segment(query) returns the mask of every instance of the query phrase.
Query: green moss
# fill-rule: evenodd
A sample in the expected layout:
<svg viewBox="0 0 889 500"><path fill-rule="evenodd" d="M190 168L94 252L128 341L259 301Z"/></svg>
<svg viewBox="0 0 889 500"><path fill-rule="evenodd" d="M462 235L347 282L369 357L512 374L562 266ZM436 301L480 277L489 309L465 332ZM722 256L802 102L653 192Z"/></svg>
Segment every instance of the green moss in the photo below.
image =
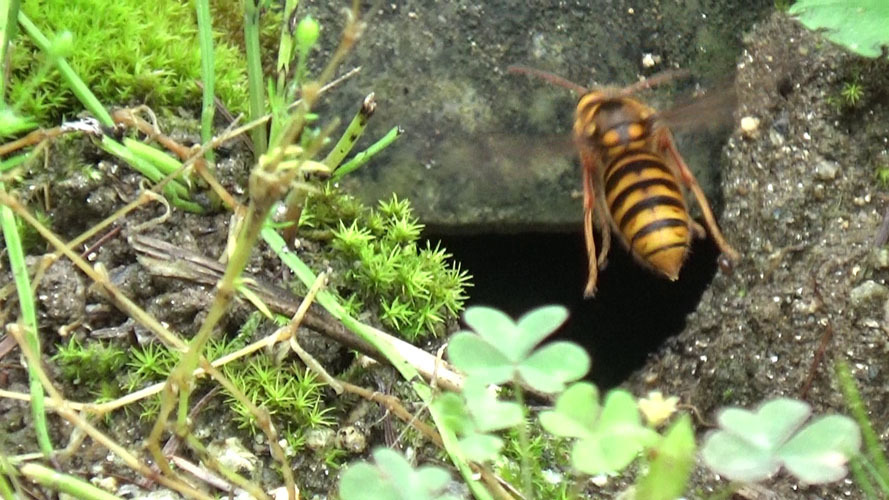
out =
<svg viewBox="0 0 889 500"><path fill-rule="evenodd" d="M113 344L100 341L91 341L83 344L76 338L72 337L67 344L59 344L57 353L51 359L57 362L63 377L69 381L84 384L90 387L98 387L100 382L116 377L117 372L128 362L125 350Z"/></svg>
<svg viewBox="0 0 889 500"><path fill-rule="evenodd" d="M15 217L17 231L18 231L23 250L27 254L38 253L42 253L46 247L46 243L44 239L34 227L26 223L19 216ZM38 221L45 227L51 227L51 221L49 216L46 212L39 208L35 208L32 213Z"/></svg>
<svg viewBox="0 0 889 500"><path fill-rule="evenodd" d="M284 435L292 449L297 450L304 444L304 431L314 428L330 426L333 421L329 413L330 409L324 406L321 392L324 384L317 380L316 376L298 363L277 363L265 355L258 355L246 362L237 361L225 365L223 372L231 381L241 389L250 401L266 410L278 427L284 429ZM225 404L235 413L234 420L239 428L247 429L254 433L259 433L255 420L247 408L229 394Z"/></svg>
<svg viewBox="0 0 889 500"><path fill-rule="evenodd" d="M861 79L860 68L856 68L851 69L851 74L842 81L842 86L834 92L829 94L825 97L825 102L838 114L857 108L867 93Z"/></svg>
<svg viewBox="0 0 889 500"><path fill-rule="evenodd" d="M409 202L396 196L387 201L381 201L376 209L363 209L351 196L334 194L328 188L317 197L311 197L303 216L316 230L333 227L331 247L334 251L331 257L342 271L341 293L347 297L348 307L356 311L370 309L377 312L383 324L410 339L443 332L445 323L458 317L466 298L465 289L469 284L470 276L457 265L449 262L450 255L438 245L433 247L429 242L421 243L420 237L423 226L414 215Z"/></svg>
<svg viewBox="0 0 889 500"><path fill-rule="evenodd" d="M178 361L178 355L166 347L156 342L152 342L143 346L131 348L129 352L129 358L126 365L132 370L129 374L129 380L126 388L131 391L149 383L153 383L167 378Z"/></svg>
<svg viewBox="0 0 889 500"><path fill-rule="evenodd" d="M303 433L308 429L330 425L332 421L329 412L322 399L323 384L319 382L314 374L297 362L277 362L268 354L254 354L253 356L230 362L222 367L223 374L255 405L265 408L277 428L281 429L292 449L299 450L304 444ZM158 343L150 343L143 346L132 348L125 360L128 369L126 391L132 391L166 379L178 360L177 353ZM263 334L258 333L262 325L269 326L261 313L255 312L246 321L235 336L211 340L208 344L207 355L211 360L238 350ZM253 416L248 409L231 395L227 394L225 408L232 412L230 417L238 427L255 434L260 432ZM139 418L146 422L155 418L160 407L160 398L150 397L140 402Z"/></svg>
<svg viewBox="0 0 889 500"><path fill-rule="evenodd" d="M148 2L137 0L121 0L113 2L96 2L88 0L36 0L23 3L22 10L49 36L67 30L73 34L73 45L67 59L74 69L105 105L139 103L160 106L200 104L200 92L195 82L199 78L200 58L194 13L189 3L167 0ZM13 53L11 97L24 113L37 117L41 122L56 122L60 117L71 116L82 110L73 94L65 87L56 71L40 72L44 59L40 51L23 37ZM246 90L243 58L234 47L217 38L215 45L216 87L219 96L234 112L243 111L246 100ZM24 83L35 75L42 75L39 82Z"/></svg>
<svg viewBox="0 0 889 500"><path fill-rule="evenodd" d="M864 94L864 89L860 82L856 78L856 80L845 82L840 93L846 105L853 107L857 105L861 100Z"/></svg>
<svg viewBox="0 0 889 500"><path fill-rule="evenodd" d="M332 236L331 229L335 229L343 220L348 225L360 216L365 209L361 203L353 197L344 194L334 186L327 184L319 191L310 195L306 201L299 220L300 234L305 234L307 230L318 239L329 240Z"/></svg>

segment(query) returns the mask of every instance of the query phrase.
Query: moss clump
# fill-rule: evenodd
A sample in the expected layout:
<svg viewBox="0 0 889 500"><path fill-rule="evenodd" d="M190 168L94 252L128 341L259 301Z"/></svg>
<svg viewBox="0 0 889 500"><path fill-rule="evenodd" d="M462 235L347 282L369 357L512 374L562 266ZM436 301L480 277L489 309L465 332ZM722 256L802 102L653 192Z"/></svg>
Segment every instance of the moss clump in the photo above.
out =
<svg viewBox="0 0 889 500"><path fill-rule="evenodd" d="M36 0L23 3L22 9L48 36L68 30L73 34L73 44L67 58L72 67L104 104L144 103L154 106L182 105L191 102L200 104L200 92L195 82L200 76L200 57L195 16L190 4L171 0L146 1L136 0L120 0L112 2L96 2L88 0ZM11 88L11 99L25 113L38 118L41 122L56 121L63 116L72 116L81 109L74 96L62 82L57 71L39 71L45 58L23 35L13 54ZM243 57L232 47L217 38L215 45L216 90L220 98L234 111L242 111L247 100ZM25 80L38 74L41 81Z"/></svg>
<svg viewBox="0 0 889 500"><path fill-rule="evenodd" d="M117 376L128 360L126 350L113 343L95 340L82 343L73 336L66 344L57 344L57 352L52 358L58 365L65 380L78 385L94 397L96 404L112 400L120 395L121 389Z"/></svg>
<svg viewBox="0 0 889 500"><path fill-rule="evenodd" d="M305 443L305 432L311 429L330 426L333 422L330 411L324 404L322 398L323 383L318 380L316 375L300 364L291 362L279 364L266 355L258 355L246 362L234 362L225 366L224 373L233 383L241 389L250 401L268 411L276 425L283 430L283 435L294 452L301 449ZM234 420L239 428L247 429L254 434L260 433L253 416L245 406L228 394L225 405L235 413Z"/></svg>
<svg viewBox="0 0 889 500"><path fill-rule="evenodd" d="M413 215L409 202L393 196L389 201L381 201L376 209L364 209L350 196L332 193L329 188L310 200L301 223L318 229L337 221L331 233L333 253L331 259L343 273L340 291L347 296L346 304L354 312L370 309L377 312L383 324L412 340L430 334L443 334L446 322L458 316L466 299L465 291L471 277L456 264L448 262L450 255L438 245L433 247L429 242L421 243L420 237L423 226Z"/></svg>
<svg viewBox="0 0 889 500"><path fill-rule="evenodd" d="M254 404L268 411L276 427L283 430L282 434L295 452L304 445L304 435L307 430L332 425L332 420L322 398L323 385L314 374L297 362L280 362L266 354L256 354L250 357L232 361L222 368L223 374ZM158 343L150 343L143 346L132 348L125 358L128 369L126 391L132 392L143 387L166 379L178 361L177 353ZM216 359L240 349L263 334L259 330L270 330L277 326L269 324L259 312L254 312L234 337L210 340L206 353L209 359ZM249 410L230 394L226 394L225 409L232 412L225 421L232 420L240 429L245 429L254 435L261 432ZM156 418L160 406L160 397L151 397L142 401L139 416L144 422Z"/></svg>
<svg viewBox="0 0 889 500"><path fill-rule="evenodd" d="M95 385L102 380L113 379L117 373L127 362L127 356L125 350L113 344L100 341L91 341L83 344L76 338L72 337L67 344L59 344L57 353L51 358L57 362L63 377L71 382Z"/></svg>
<svg viewBox="0 0 889 500"><path fill-rule="evenodd" d="M848 106L853 107L857 105L861 100L864 94L864 89L860 82L856 80L844 82L844 84L840 94L843 99Z"/></svg>

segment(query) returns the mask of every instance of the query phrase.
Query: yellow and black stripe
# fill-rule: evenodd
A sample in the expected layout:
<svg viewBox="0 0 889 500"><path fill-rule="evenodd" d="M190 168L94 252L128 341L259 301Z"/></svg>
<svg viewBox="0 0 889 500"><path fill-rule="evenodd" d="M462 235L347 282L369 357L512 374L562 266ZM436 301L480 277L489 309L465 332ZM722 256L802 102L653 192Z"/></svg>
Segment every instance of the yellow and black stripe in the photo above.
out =
<svg viewBox="0 0 889 500"><path fill-rule="evenodd" d="M673 173L660 157L644 150L628 149L608 163L604 170L604 190L607 203L614 222L634 255L672 280L676 279L687 254L691 239L690 220L682 193Z"/></svg>

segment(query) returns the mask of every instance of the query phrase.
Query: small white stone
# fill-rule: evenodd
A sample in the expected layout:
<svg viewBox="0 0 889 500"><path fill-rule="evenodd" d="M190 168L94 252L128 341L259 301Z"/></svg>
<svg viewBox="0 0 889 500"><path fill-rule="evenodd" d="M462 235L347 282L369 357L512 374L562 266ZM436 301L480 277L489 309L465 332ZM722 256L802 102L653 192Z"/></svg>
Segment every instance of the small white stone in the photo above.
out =
<svg viewBox="0 0 889 500"><path fill-rule="evenodd" d="M743 134L747 137L753 137L757 132L759 128L760 123L760 119L749 115L741 118L740 123L740 127Z"/></svg>
<svg viewBox="0 0 889 500"><path fill-rule="evenodd" d="M646 68L650 68L660 63L662 57L654 55L650 53L644 53L642 60L642 65Z"/></svg>
<svg viewBox="0 0 889 500"><path fill-rule="evenodd" d="M211 443L208 447L207 451L212 456L221 464L228 468L237 472L252 472L255 468L258 462L258 458L252 453L245 448L237 438L232 437L225 439L224 444L216 443Z"/></svg>

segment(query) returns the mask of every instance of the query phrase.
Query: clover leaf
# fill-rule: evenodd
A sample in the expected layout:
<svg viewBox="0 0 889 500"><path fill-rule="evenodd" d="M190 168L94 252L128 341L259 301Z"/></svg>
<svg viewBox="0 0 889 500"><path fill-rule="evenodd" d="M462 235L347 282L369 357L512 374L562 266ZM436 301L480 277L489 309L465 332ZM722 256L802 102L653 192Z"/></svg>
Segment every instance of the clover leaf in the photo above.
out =
<svg viewBox="0 0 889 500"><path fill-rule="evenodd" d="M846 475L846 462L857 453L861 445L861 436L859 428L851 418L838 415L820 417L801 430L800 427L811 415L811 408L805 402L784 398L779 398L765 403L753 412L738 408L729 408L722 411L717 418L720 429L709 434L701 451L702 459L708 467L729 479L750 482L764 480L775 474L783 465L790 473L805 483L813 484L837 481Z"/></svg>
<svg viewBox="0 0 889 500"><path fill-rule="evenodd" d="M590 361L588 355L582 348L567 342L552 342L538 349L533 350L543 339L555 331L567 319L567 310L560 306L544 306L528 313L515 322L503 313L495 309L484 307L470 307L465 313L464 320L475 332L461 331L454 335L448 346L448 353L453 364L474 379L483 384L501 384L519 377L529 386L541 392L554 393L564 390L565 384L581 377L589 370Z"/></svg>
<svg viewBox="0 0 889 500"><path fill-rule="evenodd" d="M883 46L889 45L889 31L885 28L889 20L889 4L884 0L799 0L789 9L789 13L794 16L810 30L823 30L826 38L845 47L849 50L863 56L872 58L881 57Z"/></svg>
<svg viewBox="0 0 889 500"><path fill-rule="evenodd" d="M380 448L372 452L376 465L366 462L359 462L352 465L344 472L339 487L340 497L344 500L357 500L371 498L378 500L456 500L455 496L442 493L450 480L448 472L438 466L423 466L415 469L399 452L385 448Z"/></svg>
<svg viewBox="0 0 889 500"><path fill-rule="evenodd" d="M581 382L572 385L560 395L553 410L540 413L540 421L544 429L557 436L580 438L572 448L572 464L577 470L589 474L609 473L622 470L636 457L641 450L657 442L659 436L655 431L644 426L632 395L622 389L608 392L600 411L598 401L598 392L592 384Z"/></svg>
<svg viewBox="0 0 889 500"><path fill-rule="evenodd" d="M481 463L497 460L504 443L502 439L487 433L494 431L519 425L524 421L521 407L515 403L499 401L494 393L487 390L485 386L469 381L462 392L463 398L454 393L445 393L438 397L433 403L443 417L443 424L452 430L459 438L459 445L465 456L470 460Z"/></svg>

